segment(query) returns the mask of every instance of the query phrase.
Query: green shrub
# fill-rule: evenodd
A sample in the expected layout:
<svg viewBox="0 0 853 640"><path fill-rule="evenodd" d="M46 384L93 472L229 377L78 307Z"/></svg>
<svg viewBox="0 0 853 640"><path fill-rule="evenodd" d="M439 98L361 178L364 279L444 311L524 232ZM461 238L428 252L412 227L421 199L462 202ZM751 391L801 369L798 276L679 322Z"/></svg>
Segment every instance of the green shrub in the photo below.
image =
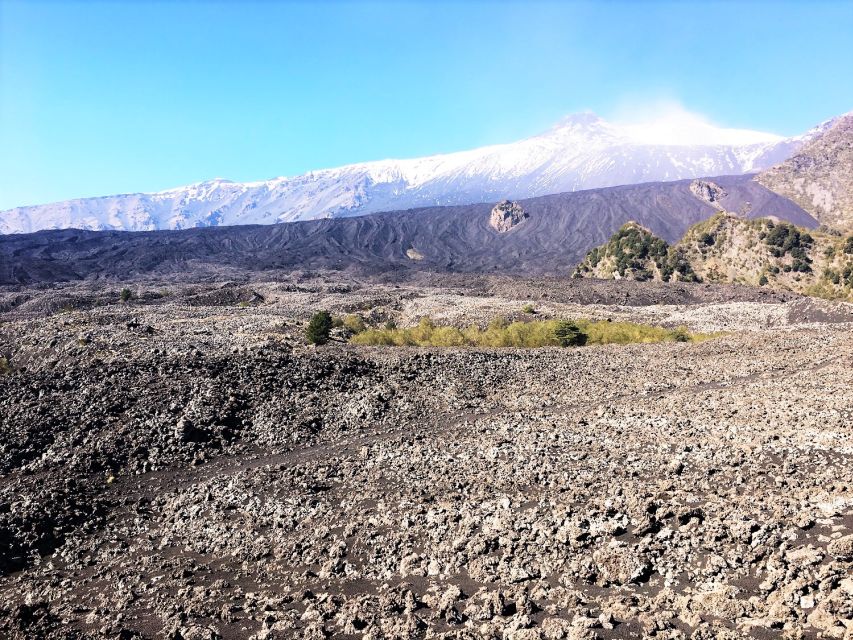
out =
<svg viewBox="0 0 853 640"><path fill-rule="evenodd" d="M853 236L849 236L846 240L843 250L844 254L853 255Z"/></svg>
<svg viewBox="0 0 853 640"><path fill-rule="evenodd" d="M528 303L522 307L522 312L526 314L535 314L536 310L533 304Z"/></svg>
<svg viewBox="0 0 853 640"><path fill-rule="evenodd" d="M120 298L122 302L128 302L133 296L131 290L127 288L123 288L120 292Z"/></svg>
<svg viewBox="0 0 853 640"><path fill-rule="evenodd" d="M673 330L672 335L672 339L677 342L691 342L691 335L686 326L680 326Z"/></svg>
<svg viewBox="0 0 853 640"><path fill-rule="evenodd" d="M794 262L788 271L807 272L811 271L810 263L812 262L808 255L808 251L812 246L814 241L811 235L805 232L801 232L793 225L786 223L780 223L772 226L768 223L768 232L763 241L770 249L770 253L775 257L782 257L788 253L794 258Z"/></svg>
<svg viewBox="0 0 853 640"><path fill-rule="evenodd" d="M0 356L0 375L4 375L10 373L12 369L11 365L7 357L3 356Z"/></svg>
<svg viewBox="0 0 853 640"><path fill-rule="evenodd" d="M575 323L566 321L559 321L554 329L554 334L560 345L564 347L573 346L580 346L586 343L587 337Z"/></svg>
<svg viewBox="0 0 853 640"><path fill-rule="evenodd" d="M808 258L804 260L800 258L795 258L792 263L791 268L795 272L808 273L812 271Z"/></svg>
<svg viewBox="0 0 853 640"><path fill-rule="evenodd" d="M762 274L759 279L758 282L759 286L764 286L768 284L769 282L768 278L767 278L766 274Z"/></svg>
<svg viewBox="0 0 853 640"><path fill-rule="evenodd" d="M823 277L830 282L836 285L841 284L841 274L831 269L828 268L823 271Z"/></svg>
<svg viewBox="0 0 853 640"><path fill-rule="evenodd" d="M317 345L322 345L328 342L332 327L332 316L326 311L319 311L312 316L306 329L306 337L309 343Z"/></svg>

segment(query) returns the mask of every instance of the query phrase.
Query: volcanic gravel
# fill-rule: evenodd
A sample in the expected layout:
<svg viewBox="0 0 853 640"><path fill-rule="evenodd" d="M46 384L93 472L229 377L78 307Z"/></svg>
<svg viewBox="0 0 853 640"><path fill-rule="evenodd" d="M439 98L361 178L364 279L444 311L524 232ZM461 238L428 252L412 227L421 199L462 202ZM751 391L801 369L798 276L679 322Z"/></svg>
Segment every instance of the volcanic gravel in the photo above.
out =
<svg viewBox="0 0 853 640"><path fill-rule="evenodd" d="M702 287L650 306L624 305L623 297L651 291L633 283L592 283L611 292L589 303L546 281L450 280L444 283L382 283L306 278L299 282L133 283L133 300L120 304L118 286L95 283L0 292L0 439L0 638L503 638L853 638L853 317L849 306L739 288L704 300ZM532 299L540 316L630 319L730 332L707 342L494 350L358 347L335 341L319 349L303 345L302 328L313 309L361 313L369 322L409 324L425 313L458 324L517 314Z"/></svg>

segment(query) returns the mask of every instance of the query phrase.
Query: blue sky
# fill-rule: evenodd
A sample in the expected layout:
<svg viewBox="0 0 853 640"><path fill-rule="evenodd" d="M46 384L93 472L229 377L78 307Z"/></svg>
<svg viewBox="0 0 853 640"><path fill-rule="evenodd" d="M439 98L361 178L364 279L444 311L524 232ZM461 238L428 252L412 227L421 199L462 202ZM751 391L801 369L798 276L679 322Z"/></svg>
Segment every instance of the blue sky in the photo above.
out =
<svg viewBox="0 0 853 640"><path fill-rule="evenodd" d="M794 135L831 116L853 109L853 2L600 2L596 3L430 2L363 3L354 1L223 3L196 1L60 2L0 0L0 209L78 197L158 190L215 177L254 181L365 160L433 154L518 139L541 132L567 113L590 109L605 117L648 108L661 101L675 101L721 125Z"/></svg>

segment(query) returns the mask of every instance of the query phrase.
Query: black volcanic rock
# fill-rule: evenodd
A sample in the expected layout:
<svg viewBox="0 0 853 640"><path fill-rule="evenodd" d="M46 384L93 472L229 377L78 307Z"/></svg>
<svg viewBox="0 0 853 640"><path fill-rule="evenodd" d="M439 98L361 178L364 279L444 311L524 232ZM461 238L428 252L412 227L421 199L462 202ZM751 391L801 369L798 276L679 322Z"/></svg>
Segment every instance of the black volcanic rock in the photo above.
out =
<svg viewBox="0 0 853 640"><path fill-rule="evenodd" d="M691 193L691 180L623 186L544 196L518 202L529 217L510 233L496 234L490 224L491 204L423 208L344 219L328 219L268 226L215 227L176 231L133 232L64 230L0 236L0 284L73 281L83 279L128 279L146 275L194 274L198 275L278 269L331 269L372 273L402 270L438 271L568 275L589 249L603 242L624 223L632 219L669 242L675 242L690 226L713 215L721 207L753 217L772 215L812 229L818 222L792 202L768 190L748 176L712 178L726 195L710 204ZM410 249L417 248L418 259L411 258Z"/></svg>

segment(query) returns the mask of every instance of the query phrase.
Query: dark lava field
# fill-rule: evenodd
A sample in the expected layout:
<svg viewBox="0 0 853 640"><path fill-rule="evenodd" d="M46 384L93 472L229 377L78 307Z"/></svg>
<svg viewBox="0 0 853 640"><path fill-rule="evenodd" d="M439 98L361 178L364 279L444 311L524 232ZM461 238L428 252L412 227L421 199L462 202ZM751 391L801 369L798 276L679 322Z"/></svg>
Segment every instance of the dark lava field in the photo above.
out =
<svg viewBox="0 0 853 640"><path fill-rule="evenodd" d="M88 283L0 289L0 638L126 639L421 638L573 639L612 638L853 638L853 311L850 306L738 287L462 276L371 279L305 273L279 278L184 283L146 278L127 285ZM527 302L535 302L538 316L628 320L722 334L704 342L511 349L369 347L347 344L339 329L322 348L305 345L304 324L316 309L360 314L368 324L412 325L423 315L457 326L519 316ZM120 287L129 286L132 298L121 303Z"/></svg>

